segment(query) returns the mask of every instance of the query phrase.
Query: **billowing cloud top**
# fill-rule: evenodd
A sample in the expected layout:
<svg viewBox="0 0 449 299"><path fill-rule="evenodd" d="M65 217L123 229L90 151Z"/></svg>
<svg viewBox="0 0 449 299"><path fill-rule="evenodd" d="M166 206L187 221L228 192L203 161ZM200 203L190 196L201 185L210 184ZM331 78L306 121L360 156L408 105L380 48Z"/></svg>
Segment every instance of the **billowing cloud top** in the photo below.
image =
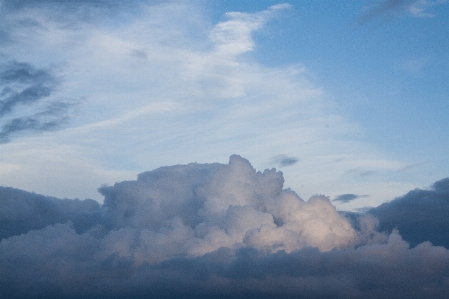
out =
<svg viewBox="0 0 449 299"><path fill-rule="evenodd" d="M98 190L106 197L102 206L91 200L73 200L52 198L5 187L0 188L0 221L1 227L0 256L0 281L5 282L0 287L0 298L69 298L76 297L145 298L149 296L177 298L231 297L244 298L264 297L349 298L395 298L399 295L414 298L430 295L440 297L449 290L449 250L425 242L411 248L395 229L390 233L381 233L376 230L378 222L372 215L351 215L347 217L338 212L327 197L315 196L305 201L290 189L283 189L283 174L273 169L258 173L245 158L233 154L228 164L193 164L164 167L140 174L136 180L120 182L112 186L103 186ZM447 181L442 181L435 184L435 190L438 194L447 189Z"/></svg>
<svg viewBox="0 0 449 299"><path fill-rule="evenodd" d="M316 196L305 202L293 192L282 190L284 180L281 173L274 170L266 170L262 173L256 172L247 160L235 155L230 158L229 165L211 164L201 165L195 164L162 168L149 172L140 174L137 180L118 183L111 187L101 187L100 191L105 197L104 207L108 211L106 221L109 227L115 229L131 228L168 232L157 236L160 242L173 244L169 251L165 246L159 257L148 255L144 259L149 262L158 261L170 258L173 254L202 255L224 247L235 249L245 246L268 252L283 250L289 252L308 246L317 247L322 250L346 247L356 242L356 234L346 219L340 216L326 197ZM172 243L174 236L180 237L176 243Z"/></svg>

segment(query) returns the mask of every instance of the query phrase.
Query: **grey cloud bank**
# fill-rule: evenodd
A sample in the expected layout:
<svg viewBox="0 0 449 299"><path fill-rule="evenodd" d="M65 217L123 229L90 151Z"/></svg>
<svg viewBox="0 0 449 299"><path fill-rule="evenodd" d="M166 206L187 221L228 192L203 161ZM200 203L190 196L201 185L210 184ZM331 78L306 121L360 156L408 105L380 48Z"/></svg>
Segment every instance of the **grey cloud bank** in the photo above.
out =
<svg viewBox="0 0 449 299"><path fill-rule="evenodd" d="M164 167L140 174L136 180L117 183L113 186L103 186L98 190L106 197L103 206L92 200L57 199L6 187L0 187L0 297L5 298L145 298L153 296L159 298L280 298L398 298L443 297L449 290L449 251L443 246L445 219L434 216L445 211L449 197L448 179L441 180L428 190L414 190L404 196L371 210L367 215L345 215L336 211L327 197L315 196L305 201L290 189L283 189L283 174L274 169L257 172L246 159L233 155L228 164L193 164ZM402 214L394 221L388 216L400 210ZM423 227L412 234L408 231L418 223Z"/></svg>
<svg viewBox="0 0 449 299"><path fill-rule="evenodd" d="M413 246L428 240L434 244L449 248L449 220L447 216L449 213L449 177L434 183L429 190L416 189L409 192L405 195L370 210L369 213L380 219L380 230L391 230L395 228L399 229L403 237Z"/></svg>

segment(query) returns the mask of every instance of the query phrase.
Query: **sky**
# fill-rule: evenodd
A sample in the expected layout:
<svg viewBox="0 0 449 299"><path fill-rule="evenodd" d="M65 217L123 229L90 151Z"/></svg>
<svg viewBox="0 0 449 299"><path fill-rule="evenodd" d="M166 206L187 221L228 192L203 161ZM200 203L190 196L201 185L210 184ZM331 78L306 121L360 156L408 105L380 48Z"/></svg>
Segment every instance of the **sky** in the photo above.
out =
<svg viewBox="0 0 449 299"><path fill-rule="evenodd" d="M106 295L111 298L137 297L203 298L262 298L295 297L318 298L441 297L449 291L449 248L446 215L449 208L448 178L449 48L449 0L278 1L51 0L0 0L0 265L0 298L95 298Z"/></svg>
<svg viewBox="0 0 449 299"><path fill-rule="evenodd" d="M287 186L306 199L319 193L334 199L351 193L357 199L342 204L338 200L334 203L341 211L373 207L415 188L424 188L447 176L449 168L445 153L448 147L447 116L449 109L447 80L448 76L448 5L446 1L347 1L331 4L326 1L298 1L291 3L266 1L82 1L1 1L0 39L1 83L0 181L2 185L56 197L104 199L97 189L102 185L135 178L138 173L163 166L192 163L226 163L233 153L248 158L257 170L276 168L284 173Z"/></svg>

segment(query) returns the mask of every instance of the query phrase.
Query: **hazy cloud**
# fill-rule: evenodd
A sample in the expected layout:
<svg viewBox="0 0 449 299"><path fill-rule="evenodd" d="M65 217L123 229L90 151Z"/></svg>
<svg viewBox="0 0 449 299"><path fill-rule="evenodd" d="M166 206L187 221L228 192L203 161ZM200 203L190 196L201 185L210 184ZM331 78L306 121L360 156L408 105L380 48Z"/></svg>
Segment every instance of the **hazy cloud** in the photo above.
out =
<svg viewBox="0 0 449 299"><path fill-rule="evenodd" d="M447 239L446 232L433 226L448 227L436 207L449 198L449 178L435 183L431 190L414 190L403 197L375 209L368 214L338 213L327 197L317 196L305 201L289 190L283 189L283 174L274 170L256 171L246 159L233 155L228 164L193 164L164 167L140 174L137 179L99 188L105 199L102 206L91 200L63 200L5 187L0 188L0 262L2 266L0 296L10 298L72 298L76 297L143 298L151 297L190 298L272 298L300 296L306 298L395 298L400 297L417 298L426 296L441 297L449 290L449 251L425 241L423 230L420 244L412 248L400 235L402 223L428 223L435 233ZM400 231L393 230L387 234L379 232L379 221L370 214L379 217L381 230L391 224L399 227ZM398 225L388 222L388 216L400 211ZM358 195L344 194L349 198Z"/></svg>
<svg viewBox="0 0 449 299"><path fill-rule="evenodd" d="M358 168L354 168L352 169L348 169L350 170L346 171L346 174L355 175L353 176L358 176L362 177L372 175L376 173L376 172L372 170L367 170Z"/></svg>
<svg viewBox="0 0 449 299"><path fill-rule="evenodd" d="M426 164L428 164L428 162L419 162L421 163L416 163L407 165L397 170L398 172L407 171L414 169L419 168Z"/></svg>
<svg viewBox="0 0 449 299"><path fill-rule="evenodd" d="M428 0L384 0L370 7L368 7L364 14L359 18L359 22L364 23L380 17L385 18L392 18L397 16L403 13L408 13L415 17L432 17L435 15L428 11L431 7L442 4L446 2L445 0L434 0L436 1Z"/></svg>
<svg viewBox="0 0 449 299"><path fill-rule="evenodd" d="M104 9L105 8L114 8L119 6L123 1L111 0L43 0L38 3L34 1L30 0L16 0L14 1L2 1L2 5L9 10L18 10L32 7L53 6L57 6L60 8L64 8L68 10L80 10L83 6L96 7L100 6Z"/></svg>

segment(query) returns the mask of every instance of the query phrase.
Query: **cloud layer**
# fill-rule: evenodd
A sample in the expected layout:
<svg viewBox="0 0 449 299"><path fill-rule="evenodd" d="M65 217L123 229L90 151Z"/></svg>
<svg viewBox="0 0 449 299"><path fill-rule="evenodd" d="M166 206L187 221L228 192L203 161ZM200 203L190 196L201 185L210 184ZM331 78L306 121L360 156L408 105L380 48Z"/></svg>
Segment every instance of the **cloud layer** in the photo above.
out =
<svg viewBox="0 0 449 299"><path fill-rule="evenodd" d="M379 217L381 227L389 228L384 205L366 215L345 215L338 213L327 197L315 195L306 202L289 189L283 189L283 174L273 169L259 172L245 159L233 154L227 164L193 164L164 167L139 174L137 179L99 188L105 199L102 206L91 200L75 200L51 198L6 187L0 188L0 223L2 228L0 246L0 280L4 282L0 288L0 296L10 298L61 298L106 296L113 298L138 297L203 298L254 298L304 297L309 298L379 298L441 296L449 290L449 250L424 241L411 248L396 229L378 232L379 221L370 214ZM432 191L415 190L388 205L417 200L427 207L429 197L440 201L448 198L447 179L434 184ZM435 210L431 207L421 214L420 222L426 222ZM404 216L399 230L412 222ZM412 210L408 217L415 217Z"/></svg>

